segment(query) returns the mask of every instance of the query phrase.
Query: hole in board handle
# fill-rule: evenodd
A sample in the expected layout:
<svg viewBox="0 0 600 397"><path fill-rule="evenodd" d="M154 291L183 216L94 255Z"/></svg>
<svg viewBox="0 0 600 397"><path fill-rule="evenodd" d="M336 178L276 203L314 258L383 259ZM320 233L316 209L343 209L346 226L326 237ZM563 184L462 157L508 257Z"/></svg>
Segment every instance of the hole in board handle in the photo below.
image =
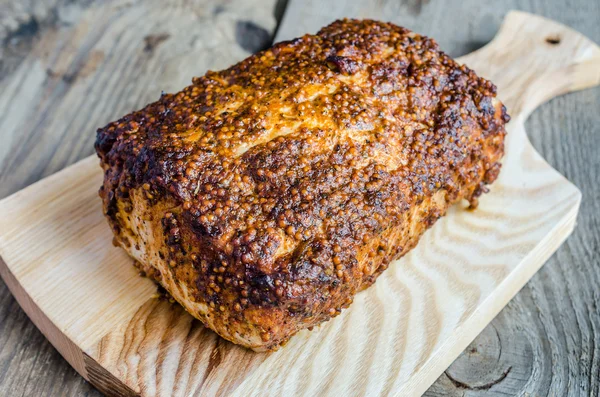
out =
<svg viewBox="0 0 600 397"><path fill-rule="evenodd" d="M557 35L553 35L555 36L548 36L545 40L548 44L552 45L556 45L560 44L561 40L561 38Z"/></svg>

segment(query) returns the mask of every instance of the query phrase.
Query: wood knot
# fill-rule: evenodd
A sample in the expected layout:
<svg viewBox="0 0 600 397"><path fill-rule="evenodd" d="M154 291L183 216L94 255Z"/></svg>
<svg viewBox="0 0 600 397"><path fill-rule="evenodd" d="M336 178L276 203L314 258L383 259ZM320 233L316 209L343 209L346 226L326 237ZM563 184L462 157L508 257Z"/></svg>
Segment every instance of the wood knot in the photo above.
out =
<svg viewBox="0 0 600 397"><path fill-rule="evenodd" d="M545 38L546 43L550 44L551 45L556 45L560 44L561 40L561 38L557 35L553 35L555 36L549 36Z"/></svg>
<svg viewBox="0 0 600 397"><path fill-rule="evenodd" d="M515 347L515 341L508 338L502 338L493 325L486 328L455 361L445 372L445 376L455 388L466 390L488 390L506 380L513 369L513 364L517 365L517 373L526 373L527 370L514 361L508 354L513 351L527 351L528 349L521 346ZM509 350L503 353L503 347ZM510 383L515 386L514 380Z"/></svg>

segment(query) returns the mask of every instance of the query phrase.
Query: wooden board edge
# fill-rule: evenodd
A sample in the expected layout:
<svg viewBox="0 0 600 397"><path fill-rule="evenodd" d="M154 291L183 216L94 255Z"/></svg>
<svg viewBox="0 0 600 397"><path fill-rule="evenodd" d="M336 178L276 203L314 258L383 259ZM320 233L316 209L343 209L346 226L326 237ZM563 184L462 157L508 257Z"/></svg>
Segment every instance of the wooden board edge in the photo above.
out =
<svg viewBox="0 0 600 397"><path fill-rule="evenodd" d="M118 397L123 396L127 397L140 395L127 386L114 375L104 368L92 357L86 353L62 332L45 314L27 293L10 270L4 259L0 256L0 274L10 291L29 318L45 337L71 366L85 379L105 395Z"/></svg>
<svg viewBox="0 0 600 397"><path fill-rule="evenodd" d="M421 371L413 380L396 391L401 395L420 396L425 393L428 389L445 371L468 346L533 277L574 231L582 197L581 191L574 185L576 192L576 201L573 207L555 226L528 254L521 262L493 291L475 310L473 314L455 331L458 338L453 341L449 349L440 354L434 353L434 361L426 371ZM437 350L444 349L443 345Z"/></svg>
<svg viewBox="0 0 600 397"><path fill-rule="evenodd" d="M55 325L39 307L29 295L13 274L4 259L0 256L0 275L19 304L33 323L51 343L69 364L83 377L88 381L88 375L84 359L84 352Z"/></svg>
<svg viewBox="0 0 600 397"><path fill-rule="evenodd" d="M137 397L141 395L130 388L100 364L92 357L84 352L83 354L83 358L88 378L86 378L90 383L105 395L109 397Z"/></svg>

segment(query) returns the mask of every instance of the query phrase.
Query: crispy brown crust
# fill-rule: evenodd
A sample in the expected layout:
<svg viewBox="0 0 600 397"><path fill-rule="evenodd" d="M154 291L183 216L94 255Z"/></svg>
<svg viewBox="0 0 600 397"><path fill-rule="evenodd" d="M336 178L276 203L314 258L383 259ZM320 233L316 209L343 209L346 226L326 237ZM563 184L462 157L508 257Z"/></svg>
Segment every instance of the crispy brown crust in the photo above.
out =
<svg viewBox="0 0 600 397"><path fill-rule="evenodd" d="M465 197L475 206L476 199L497 176L508 117L503 106L495 99L495 86L441 52L434 41L392 24L373 21L341 20L326 27L316 34L280 43L221 72L209 72L179 93L162 95L161 99L98 130L96 148L106 175L100 192L105 211L119 244L156 271L158 280L193 314L224 337L257 350L274 348L302 328L311 327L336 315L351 302L355 292L371 284L386 266L414 246L422 232L444 213L449 205Z"/></svg>

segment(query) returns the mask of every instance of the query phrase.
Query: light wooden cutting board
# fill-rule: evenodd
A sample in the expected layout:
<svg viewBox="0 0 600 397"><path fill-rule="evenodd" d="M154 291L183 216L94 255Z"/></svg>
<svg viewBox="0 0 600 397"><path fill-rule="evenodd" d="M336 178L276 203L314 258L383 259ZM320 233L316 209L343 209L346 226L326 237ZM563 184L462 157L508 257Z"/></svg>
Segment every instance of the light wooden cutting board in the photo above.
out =
<svg viewBox="0 0 600 397"><path fill-rule="evenodd" d="M515 11L509 14L496 38L486 47L460 60L499 85L499 96L512 114L502 172L475 212L457 205L426 234L416 248L388 269L371 288L357 296L352 306L338 317L311 331L302 331L278 352L257 354L222 340L176 305L157 297L155 284L139 276L125 252L111 245L112 235L102 213L97 191L103 177L96 157L90 157L1 201L0 206L0 274L30 318L80 374L108 395L172 396L225 394L246 395L421 395L540 267L573 230L581 197L579 190L545 162L529 143L524 128L525 117L537 106L552 97L600 83L600 48L573 30L543 18Z"/></svg>

